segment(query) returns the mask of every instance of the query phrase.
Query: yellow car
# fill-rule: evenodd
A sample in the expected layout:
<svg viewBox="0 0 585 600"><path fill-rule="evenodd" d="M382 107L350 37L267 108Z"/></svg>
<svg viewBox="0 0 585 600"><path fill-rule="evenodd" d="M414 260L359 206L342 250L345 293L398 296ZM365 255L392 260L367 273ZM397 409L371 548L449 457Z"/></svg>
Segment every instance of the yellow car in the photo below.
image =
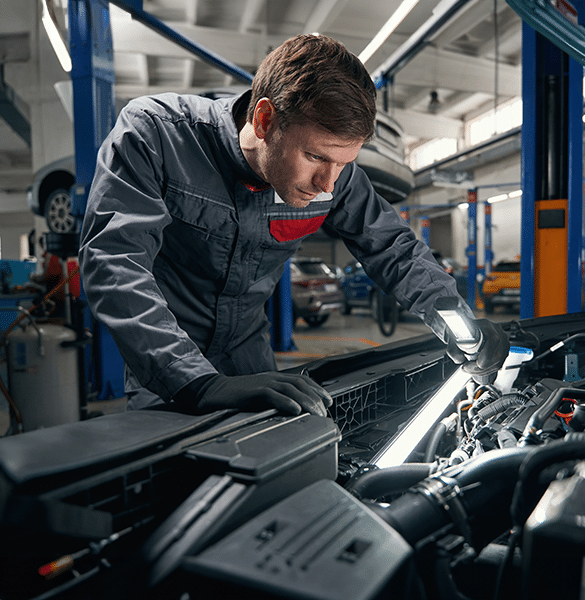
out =
<svg viewBox="0 0 585 600"><path fill-rule="evenodd" d="M494 310L495 305L503 305L512 308L519 308L520 300L520 261L501 261L495 265L491 272L486 277L483 283L483 296L484 306L486 314L492 314Z"/></svg>

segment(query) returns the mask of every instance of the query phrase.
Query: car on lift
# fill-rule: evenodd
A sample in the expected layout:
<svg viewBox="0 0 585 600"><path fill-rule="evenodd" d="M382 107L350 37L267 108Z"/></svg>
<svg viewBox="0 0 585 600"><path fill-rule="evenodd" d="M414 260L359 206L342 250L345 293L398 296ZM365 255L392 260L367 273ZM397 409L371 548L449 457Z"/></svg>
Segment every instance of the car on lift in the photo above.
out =
<svg viewBox="0 0 585 600"><path fill-rule="evenodd" d="M27 203L31 211L38 216L45 217L49 230L55 233L62 234L73 233L76 227L76 220L72 213L70 189L75 181L75 160L73 156L68 156L48 164L39 170L36 174L32 184L27 191Z"/></svg>
<svg viewBox="0 0 585 600"><path fill-rule="evenodd" d="M483 282L482 288L484 307L486 314L493 314L494 310L496 306L504 306L510 308L518 308L520 303L520 260L504 260L497 263L485 278Z"/></svg>
<svg viewBox="0 0 585 600"><path fill-rule="evenodd" d="M396 120L385 112L377 111L375 126L375 134L372 140L365 143L359 152L356 162L366 173L377 193L390 202L397 202L405 200L411 192L414 186L414 174L405 162L405 146L402 128Z"/></svg>
<svg viewBox="0 0 585 600"><path fill-rule="evenodd" d="M293 306L293 315L294 323L301 318L311 327L317 327L326 322L332 312L339 310L343 307L343 293L339 280L336 275L324 261L319 258L294 256L290 261L291 281L291 290Z"/></svg>

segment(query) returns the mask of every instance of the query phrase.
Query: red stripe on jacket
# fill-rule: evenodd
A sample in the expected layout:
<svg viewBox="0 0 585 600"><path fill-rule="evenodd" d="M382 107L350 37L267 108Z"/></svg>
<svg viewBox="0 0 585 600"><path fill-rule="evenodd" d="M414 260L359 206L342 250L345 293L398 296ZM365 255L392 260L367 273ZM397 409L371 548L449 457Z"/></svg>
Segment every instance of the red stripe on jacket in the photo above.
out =
<svg viewBox="0 0 585 600"><path fill-rule="evenodd" d="M305 219L301 219L293 220L289 219L283 220L272 220L270 223L270 231L273 237L280 242L295 240L312 233L316 232L324 221L327 215L323 215Z"/></svg>

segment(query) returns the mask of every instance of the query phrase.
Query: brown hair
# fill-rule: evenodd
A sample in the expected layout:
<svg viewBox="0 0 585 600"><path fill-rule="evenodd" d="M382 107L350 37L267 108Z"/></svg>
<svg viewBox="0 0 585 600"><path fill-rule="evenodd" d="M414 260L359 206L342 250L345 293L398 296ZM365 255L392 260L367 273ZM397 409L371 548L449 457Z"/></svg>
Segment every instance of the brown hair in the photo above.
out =
<svg viewBox="0 0 585 600"><path fill-rule="evenodd" d="M267 98L274 104L282 129L292 124L311 120L341 138L367 141L373 136L376 111L376 89L369 74L359 59L347 50L344 45L326 36L309 34L303 34L289 40L271 52L259 66L252 85L252 95L247 115L248 121L252 124L255 106L260 99Z"/></svg>

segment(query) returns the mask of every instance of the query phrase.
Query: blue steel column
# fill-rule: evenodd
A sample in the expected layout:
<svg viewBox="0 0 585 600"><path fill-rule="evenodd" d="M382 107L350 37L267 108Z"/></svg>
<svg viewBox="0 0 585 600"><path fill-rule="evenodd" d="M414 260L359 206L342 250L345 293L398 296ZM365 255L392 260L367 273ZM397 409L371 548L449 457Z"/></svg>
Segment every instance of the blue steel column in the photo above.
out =
<svg viewBox="0 0 585 600"><path fill-rule="evenodd" d="M571 57L569 61L568 118L568 230L567 248L568 256L567 273L568 277L567 286L567 313L582 312L582 262L581 249L583 237L582 227L583 217L583 66Z"/></svg>
<svg viewBox="0 0 585 600"><path fill-rule="evenodd" d="M527 25L523 24L523 59L522 201L521 278L521 318L566 312L581 312L581 254L583 217L582 166L583 106L582 87L583 67L572 58L568 58L557 48ZM556 234L563 225L537 221L536 214L560 212L566 208L564 241ZM549 273L559 279L548 288ZM559 256L551 266L551 253L558 252ZM564 275L558 270L567 268Z"/></svg>
<svg viewBox="0 0 585 600"><path fill-rule="evenodd" d="M296 350L296 346L292 337L294 323L291 284L291 280L290 261L286 261L283 273L272 296L269 301L269 310L268 314L271 322L271 345L274 351L285 352Z"/></svg>
<svg viewBox="0 0 585 600"><path fill-rule="evenodd" d="M68 10L69 14L70 52L72 63L71 75L73 87L74 129L76 181L71 191L72 211L80 223L85 212L89 190L93 178L98 149L112 127L115 119L113 50L108 3L98 0L69 0ZM124 396L123 360L111 336L102 324L96 323L93 329L93 346L96 369L88 375L99 400ZM87 315L87 326L91 326L91 318Z"/></svg>
<svg viewBox="0 0 585 600"><path fill-rule="evenodd" d="M74 131L76 166L76 182L72 192L73 214L81 219L84 214L90 185L94 175L97 152L103 141L111 129L115 120L113 50L108 3L97 0L69 0L70 51L72 62L71 76L73 85Z"/></svg>
<svg viewBox="0 0 585 600"><path fill-rule="evenodd" d="M468 190L467 196L468 208L467 230L468 244L466 251L468 262L467 285L467 303L472 309L476 309L476 289L477 267L477 250L476 246L477 230L477 188Z"/></svg>
<svg viewBox="0 0 585 600"><path fill-rule="evenodd" d="M537 62L536 43L537 34L530 26L523 22L522 27L522 85L523 107L521 158L521 175L522 187L521 210L521 293L520 318L529 318L534 316L534 267L535 219L534 208L537 197L537 186L540 179L537 161L537 108L536 77L538 66Z"/></svg>
<svg viewBox="0 0 585 600"><path fill-rule="evenodd" d="M484 236L484 271L485 275L490 273L492 269L492 263L494 255L492 249L492 207L490 203L486 201L484 204L484 229L485 227Z"/></svg>

